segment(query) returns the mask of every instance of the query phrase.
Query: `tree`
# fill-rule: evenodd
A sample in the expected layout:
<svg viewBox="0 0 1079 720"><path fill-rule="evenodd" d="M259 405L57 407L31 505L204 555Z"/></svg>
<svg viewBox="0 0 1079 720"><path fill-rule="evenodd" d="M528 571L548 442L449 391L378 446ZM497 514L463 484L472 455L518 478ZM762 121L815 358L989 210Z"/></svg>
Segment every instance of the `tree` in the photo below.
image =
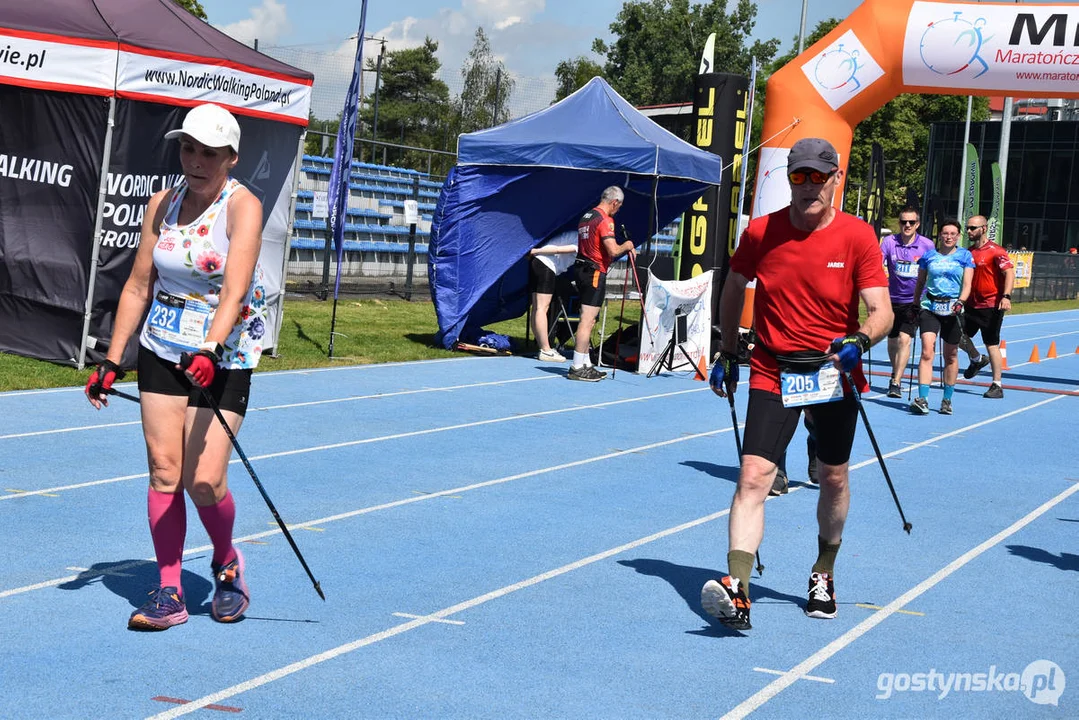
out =
<svg viewBox="0 0 1079 720"><path fill-rule="evenodd" d="M635 105L646 105L685 102L693 98L695 77L698 71L701 52L710 33L716 32L715 71L748 74L753 56L762 64L770 63L778 48L779 40L757 41L747 49L745 42L755 26L756 4L748 0L737 0L729 14L725 12L726 3L713 0L704 4L689 5L689 0L627 0L610 28L616 39L610 46L601 39L594 40L592 50L606 60L604 74L620 94Z"/></svg>
<svg viewBox="0 0 1079 720"><path fill-rule="evenodd" d="M208 21L208 18L204 9L198 0L174 0L172 1L196 17L204 21Z"/></svg>
<svg viewBox="0 0 1079 720"><path fill-rule="evenodd" d="M382 141L417 147L439 148L444 146L452 114L448 86L436 77L442 63L436 57L438 43L427 36L423 44L417 47L387 52L382 62L379 97L377 138ZM359 117L363 128L357 134L361 137L371 138L374 119L374 89L361 107ZM400 164L426 170L428 154L416 151L407 151L398 156ZM368 70L374 71L377 66L375 60L367 59L366 64Z"/></svg>
<svg viewBox="0 0 1079 720"><path fill-rule="evenodd" d="M482 27L477 27L474 44L465 60L461 70L463 88L457 102L459 132L469 132L494 126L509 119L508 101L516 84L507 72L503 63L492 55L488 38Z"/></svg>
<svg viewBox="0 0 1079 720"><path fill-rule="evenodd" d="M604 77L603 68L598 64L584 56L579 56L571 60L566 60L559 63L556 68L555 73L558 85L555 97L552 103L560 101L583 86L595 76Z"/></svg>

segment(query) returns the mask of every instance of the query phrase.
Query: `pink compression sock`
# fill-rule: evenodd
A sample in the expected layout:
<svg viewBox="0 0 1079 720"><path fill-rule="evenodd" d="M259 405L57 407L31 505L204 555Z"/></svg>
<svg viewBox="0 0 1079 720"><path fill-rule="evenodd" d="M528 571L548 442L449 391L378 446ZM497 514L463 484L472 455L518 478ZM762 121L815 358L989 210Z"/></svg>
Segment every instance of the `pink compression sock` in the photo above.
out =
<svg viewBox="0 0 1079 720"><path fill-rule="evenodd" d="M176 587L182 594L181 575L181 565L186 529L186 509L184 492L168 493L160 492L150 488L148 492L148 515L151 534L160 574L160 587Z"/></svg>
<svg viewBox="0 0 1079 720"><path fill-rule="evenodd" d="M210 538L214 548L212 561L214 565L221 566L230 562L237 556L232 544L232 535L235 517L235 505L231 491L227 491L225 497L216 504L197 508L201 520Z"/></svg>

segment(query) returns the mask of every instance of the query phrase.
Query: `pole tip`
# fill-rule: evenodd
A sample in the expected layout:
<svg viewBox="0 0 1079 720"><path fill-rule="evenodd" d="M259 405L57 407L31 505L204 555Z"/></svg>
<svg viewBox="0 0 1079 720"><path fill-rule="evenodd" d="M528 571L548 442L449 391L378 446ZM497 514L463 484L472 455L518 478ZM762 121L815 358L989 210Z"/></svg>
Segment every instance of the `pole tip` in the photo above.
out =
<svg viewBox="0 0 1079 720"><path fill-rule="evenodd" d="M912 524L908 522L907 522L905 523L904 524L903 529L908 535L911 534Z"/></svg>
<svg viewBox="0 0 1079 720"><path fill-rule="evenodd" d="M315 581L313 584L316 591L320 598L324 601L326 601L326 598L322 590L319 582Z"/></svg>

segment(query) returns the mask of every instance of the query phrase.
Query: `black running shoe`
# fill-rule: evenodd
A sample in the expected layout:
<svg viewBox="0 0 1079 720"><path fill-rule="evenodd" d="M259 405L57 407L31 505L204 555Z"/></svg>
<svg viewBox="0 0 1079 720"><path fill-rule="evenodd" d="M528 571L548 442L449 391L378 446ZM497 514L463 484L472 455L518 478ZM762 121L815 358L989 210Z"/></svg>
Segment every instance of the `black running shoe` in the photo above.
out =
<svg viewBox="0 0 1079 720"><path fill-rule="evenodd" d="M902 394L900 384L892 382L888 384L887 397L892 398L901 398Z"/></svg>
<svg viewBox="0 0 1079 720"><path fill-rule="evenodd" d="M942 400L940 408L940 414L947 415L953 415L952 400L946 399Z"/></svg>
<svg viewBox="0 0 1079 720"><path fill-rule="evenodd" d="M751 604L745 593L740 586L740 581L736 578L726 576L719 580L708 580L701 589L701 602L705 611L725 625L737 630L744 630L751 629L750 618L750 610Z"/></svg>
<svg viewBox="0 0 1079 720"><path fill-rule="evenodd" d="M571 367L567 374L568 379L589 382L598 382L606 377L606 373L598 371L591 365L578 367Z"/></svg>
<svg viewBox="0 0 1079 720"><path fill-rule="evenodd" d="M789 489L789 481L786 473L782 469L778 469L771 490L769 491L769 495L775 497L788 493Z"/></svg>
<svg viewBox="0 0 1079 720"><path fill-rule="evenodd" d="M930 411L927 398L916 397L909 407L910 411L914 414L924 415L928 415Z"/></svg>
<svg viewBox="0 0 1079 720"><path fill-rule="evenodd" d="M996 399L1002 399L1004 395L1002 387L994 382L987 391L983 394L983 398Z"/></svg>
<svg viewBox="0 0 1079 720"><path fill-rule="evenodd" d="M806 615L813 618L828 619L835 618L837 613L836 598L833 577L828 573L812 572L809 582L809 593L807 605L805 611Z"/></svg>
<svg viewBox="0 0 1079 720"><path fill-rule="evenodd" d="M963 374L964 378L969 380L974 378L978 373L990 363L990 358L986 355L981 355L977 361L972 361L968 367L964 370Z"/></svg>

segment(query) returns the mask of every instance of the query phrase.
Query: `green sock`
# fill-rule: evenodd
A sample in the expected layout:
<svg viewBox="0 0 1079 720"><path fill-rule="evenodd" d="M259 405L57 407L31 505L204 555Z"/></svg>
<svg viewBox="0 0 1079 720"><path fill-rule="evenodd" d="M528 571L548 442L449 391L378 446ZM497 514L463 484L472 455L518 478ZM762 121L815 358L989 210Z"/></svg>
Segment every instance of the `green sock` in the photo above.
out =
<svg viewBox="0 0 1079 720"><path fill-rule="evenodd" d="M841 545L841 541L833 545L828 543L823 539L818 536L818 557L816 562L812 568L812 572L825 573L830 575L834 575L834 566L837 554Z"/></svg>
<svg viewBox="0 0 1079 720"><path fill-rule="evenodd" d="M735 550L730 550L727 555L729 572L730 575L738 579L743 590L748 598L750 580L755 558L754 554L745 551Z"/></svg>

